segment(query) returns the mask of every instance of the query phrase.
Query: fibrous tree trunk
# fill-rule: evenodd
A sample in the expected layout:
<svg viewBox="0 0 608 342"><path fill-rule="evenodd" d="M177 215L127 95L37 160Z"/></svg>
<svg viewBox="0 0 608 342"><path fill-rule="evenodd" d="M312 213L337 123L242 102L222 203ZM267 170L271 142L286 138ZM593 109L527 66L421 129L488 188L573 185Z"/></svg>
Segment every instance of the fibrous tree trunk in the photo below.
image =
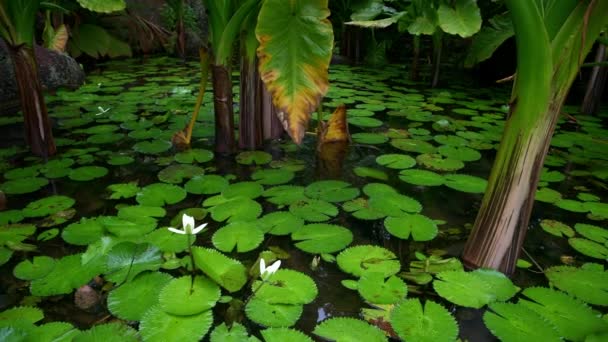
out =
<svg viewBox="0 0 608 342"><path fill-rule="evenodd" d="M590 115L596 114L599 109L601 102L601 95L603 94L608 76L608 67L597 65L593 67L587 86L583 102L581 108L581 112ZM607 50L605 45L600 44L597 49L594 62L599 63L605 61L607 56Z"/></svg>
<svg viewBox="0 0 608 342"><path fill-rule="evenodd" d="M240 75L240 98L239 113L240 117L239 124L239 148L245 149L254 150L262 146L263 142L262 101L259 85L261 81L257 67L257 60L255 57L252 62L246 56L242 57Z"/></svg>
<svg viewBox="0 0 608 342"><path fill-rule="evenodd" d="M212 72L212 77L214 100L215 128L215 151L221 154L230 154L235 152L233 105L232 86L230 69L224 65L217 65L213 64L211 68Z"/></svg>
<svg viewBox="0 0 608 342"><path fill-rule="evenodd" d="M25 136L26 141L30 147L33 154L37 155L45 159L56 154L56 146L54 140L46 106L43 95L33 48L26 45L22 45L15 47L9 45L10 54L13 61L17 86L20 98L22 110L24 116Z"/></svg>

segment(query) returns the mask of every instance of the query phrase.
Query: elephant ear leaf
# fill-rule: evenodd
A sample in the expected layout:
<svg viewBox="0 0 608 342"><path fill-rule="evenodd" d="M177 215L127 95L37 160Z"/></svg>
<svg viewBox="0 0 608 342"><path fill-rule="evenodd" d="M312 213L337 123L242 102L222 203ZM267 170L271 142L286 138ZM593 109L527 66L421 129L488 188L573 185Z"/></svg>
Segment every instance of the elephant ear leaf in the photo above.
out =
<svg viewBox="0 0 608 342"><path fill-rule="evenodd" d="M126 6L125 0L77 0L80 5L85 8L93 12L108 13L124 10Z"/></svg>
<svg viewBox="0 0 608 342"><path fill-rule="evenodd" d="M328 71L333 45L333 31L329 19L328 0L265 0L259 14L256 36L260 44L257 51L259 59L259 69L261 77L267 89L271 94L281 122L294 141L300 144L305 133L311 113L315 110L328 89Z"/></svg>

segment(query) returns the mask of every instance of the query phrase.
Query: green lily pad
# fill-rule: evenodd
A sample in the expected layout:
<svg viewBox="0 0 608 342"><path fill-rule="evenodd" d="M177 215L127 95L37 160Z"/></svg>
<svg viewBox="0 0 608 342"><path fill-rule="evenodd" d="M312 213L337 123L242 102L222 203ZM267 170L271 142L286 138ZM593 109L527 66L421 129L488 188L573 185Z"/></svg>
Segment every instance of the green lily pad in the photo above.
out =
<svg viewBox="0 0 608 342"><path fill-rule="evenodd" d="M133 145L133 149L137 152L148 154L156 155L169 150L172 146L171 141L161 140L153 140L151 141L141 141Z"/></svg>
<svg viewBox="0 0 608 342"><path fill-rule="evenodd" d="M153 218L145 216L127 217L106 216L101 218L100 222L107 231L112 234L119 237L136 237L150 232L155 229L157 225L157 221Z"/></svg>
<svg viewBox="0 0 608 342"><path fill-rule="evenodd" d="M486 311L483 317L485 324L494 335L504 340L513 341L532 341L536 340L549 341L562 341L561 337L551 324L541 317L539 314L525 306L512 303L493 303L489 306L492 311Z"/></svg>
<svg viewBox="0 0 608 342"><path fill-rule="evenodd" d="M218 196L210 198L203 202L203 206L208 206L214 202L209 200L213 200L221 201L209 209L212 219L218 222L222 222L228 219L228 222L247 221L255 220L262 212L262 207L258 202L246 197L236 197L228 199L219 194Z"/></svg>
<svg viewBox="0 0 608 342"><path fill-rule="evenodd" d="M381 342L389 341L381 330L361 320L347 317L336 317L325 320L315 327L313 333L325 339L335 341L358 341Z"/></svg>
<svg viewBox="0 0 608 342"><path fill-rule="evenodd" d="M135 182L123 183L113 184L107 187L112 193L109 198L111 199L115 199L128 198L135 197L138 192L140 191L140 187L138 186L136 180Z"/></svg>
<svg viewBox="0 0 608 342"><path fill-rule="evenodd" d="M383 171L375 168L365 167L356 167L352 170L354 174L360 177L365 177L380 180L387 181L388 179L388 175Z"/></svg>
<svg viewBox="0 0 608 342"><path fill-rule="evenodd" d="M276 328L271 328L260 331L265 341L268 342L281 342L285 341L296 342L314 342L311 338L299 331L291 328L283 328L280 327Z"/></svg>
<svg viewBox="0 0 608 342"><path fill-rule="evenodd" d="M298 202L302 202L307 200L307 198L304 194L304 187L300 186L280 185L268 189L264 191L263 195L268 202L278 205L290 205Z"/></svg>
<svg viewBox="0 0 608 342"><path fill-rule="evenodd" d="M296 216L290 212L282 211L276 211L263 216L256 221L257 226L262 232L274 235L288 235L301 229L304 225L304 220Z"/></svg>
<svg viewBox="0 0 608 342"><path fill-rule="evenodd" d="M214 307L221 294L221 290L217 284L205 277L197 276L192 282L192 276L185 276L172 279L161 291L158 298L161 309L167 313L179 316L187 316L194 315L209 310Z"/></svg>
<svg viewBox="0 0 608 342"><path fill-rule="evenodd" d="M296 175L291 171L286 170L282 169L261 169L254 172L251 176L253 180L261 184L268 185L275 185L287 183L291 181Z"/></svg>
<svg viewBox="0 0 608 342"><path fill-rule="evenodd" d="M233 259L231 259L214 249L206 249L199 247L193 247L192 252L196 266L200 269L209 277L230 292L234 292L240 290L247 281L247 272L244 266L239 262Z"/></svg>
<svg viewBox="0 0 608 342"><path fill-rule="evenodd" d="M0 191L1 191L8 195L13 195L24 194L34 192L39 190L48 184L48 180L44 178L35 177L33 178L22 178L11 180L5 182L0 185Z"/></svg>
<svg viewBox="0 0 608 342"><path fill-rule="evenodd" d="M558 192L554 190L547 187L544 187L537 190L535 196L535 200L542 202L551 203L555 203L561 200L562 199L562 195Z"/></svg>
<svg viewBox="0 0 608 342"><path fill-rule="evenodd" d="M417 297L403 301L394 308L390 316L390 323L394 330L401 339L408 341L435 342L438 341L455 341L458 336L458 325L450 313L442 306L430 300L425 301L424 308Z"/></svg>
<svg viewBox="0 0 608 342"><path fill-rule="evenodd" d="M297 241L294 246L308 253L314 254L333 253L342 250L352 242L353 236L351 231L341 226L319 223L306 225L291 235L293 241Z"/></svg>
<svg viewBox="0 0 608 342"><path fill-rule="evenodd" d="M229 184L228 180L222 176L216 175L197 175L185 183L184 187L187 192L195 194L203 194L207 195L221 193Z"/></svg>
<svg viewBox="0 0 608 342"><path fill-rule="evenodd" d="M3 225L13 223L18 223L22 221L25 218L22 213L21 210L17 210L13 209L14 210L7 210L0 212L0 225Z"/></svg>
<svg viewBox="0 0 608 342"><path fill-rule="evenodd" d="M167 274L159 272L147 272L140 274L131 281L113 289L109 294L107 301L109 311L114 315L122 319L137 321L141 320L146 311L158 303L160 291L171 281L172 277Z"/></svg>
<svg viewBox="0 0 608 342"><path fill-rule="evenodd" d="M348 182L333 180L325 180L312 183L305 188L304 194L310 198L317 199L329 202L341 202L350 200L357 197L360 193L358 189L352 187Z"/></svg>
<svg viewBox="0 0 608 342"><path fill-rule="evenodd" d="M445 271L437 274L437 279L433 282L433 286L436 292L442 297L453 303L462 306L476 308L480 308L485 305L497 301L506 301L515 295L519 290L505 275L497 271L486 269L479 269L472 272L454 271Z"/></svg>
<svg viewBox="0 0 608 342"><path fill-rule="evenodd" d="M254 336L249 335L246 328L241 324L234 322L229 329L225 322L221 324L214 328L210 335L210 342L259 342L259 340Z"/></svg>
<svg viewBox="0 0 608 342"><path fill-rule="evenodd" d="M8 171L4 173L4 179L11 180L23 178L34 178L39 175L40 169L40 165L34 165L32 166L25 167L19 168L15 168Z"/></svg>
<svg viewBox="0 0 608 342"><path fill-rule="evenodd" d="M140 273L148 270L155 271L159 269L162 263L162 257L159 249L155 246L145 243L141 244L137 244L130 242L122 242L112 247L107 256L107 268L106 278L115 283L129 282Z"/></svg>
<svg viewBox="0 0 608 342"><path fill-rule="evenodd" d="M187 164L191 164L195 162L200 163L204 163L213 160L214 156L213 152L205 149L190 149L185 151L175 154L174 158L176 162Z"/></svg>
<svg viewBox="0 0 608 342"><path fill-rule="evenodd" d="M51 258L47 256L35 256L32 261L28 260L21 261L19 264L17 264L13 270L13 273L16 278L24 280L32 280L44 277L45 276L52 271L55 266L55 259Z"/></svg>
<svg viewBox="0 0 608 342"><path fill-rule="evenodd" d="M33 296L52 296L56 295L69 294L75 289L89 282L94 277L103 272L104 265L100 263L90 263L84 264L81 262L82 254L75 254L66 256L60 259L56 260L55 267L47 274L43 277L32 280L30 284L30 291Z"/></svg>
<svg viewBox="0 0 608 342"><path fill-rule="evenodd" d="M162 183L155 183L143 187L140 192L137 193L136 200L140 205L161 207L165 205L175 204L186 198L187 194L183 188L175 185Z"/></svg>
<svg viewBox="0 0 608 342"><path fill-rule="evenodd" d="M384 222L385 227L390 234L401 239L408 239L411 234L413 241L429 241L433 239L437 236L438 230L436 223L431 219L425 216L418 214L414 214L412 215L407 215L399 217L387 217Z"/></svg>
<svg viewBox="0 0 608 342"><path fill-rule="evenodd" d="M321 222L326 221L338 214L338 208L329 202L321 200L312 200L308 199L292 203L289 207L289 211L293 214L307 221L314 222Z"/></svg>
<svg viewBox="0 0 608 342"><path fill-rule="evenodd" d="M459 160L445 157L439 154L420 154L416 159L417 163L425 167L433 170L444 171L453 171L461 169L465 166L464 162Z"/></svg>
<svg viewBox="0 0 608 342"><path fill-rule="evenodd" d="M340 253L336 259L337 263L341 270L360 278L366 272L375 272L380 273L385 277L389 277L398 273L401 267L400 263L395 254L391 251L379 246L365 245L361 245L348 248Z"/></svg>
<svg viewBox="0 0 608 342"><path fill-rule="evenodd" d="M75 200L69 197L60 195L54 195L30 203L22 210L22 214L26 217L41 217L49 215L54 214L67 209L73 206L75 202Z"/></svg>
<svg viewBox="0 0 608 342"><path fill-rule="evenodd" d="M355 142L360 144L377 145L385 143L390 139L384 135L376 133L356 133L351 135L352 138Z"/></svg>
<svg viewBox="0 0 608 342"><path fill-rule="evenodd" d="M570 199L561 199L553 203L556 206L560 208L571 212L582 213L587 212L588 210L584 202L582 202Z"/></svg>
<svg viewBox="0 0 608 342"><path fill-rule="evenodd" d="M427 142L421 140L409 139L392 139L390 143L394 147L407 152L420 153L426 153L430 154L435 152L435 146Z"/></svg>
<svg viewBox="0 0 608 342"><path fill-rule="evenodd" d="M545 219L540 222L541 228L545 231L555 236L560 237L564 236L569 237L573 237L575 234L574 230L569 226L561 222L554 220Z"/></svg>
<svg viewBox="0 0 608 342"><path fill-rule="evenodd" d="M370 207L368 199L362 197L343 203L342 207L345 211L350 213L356 218L363 220L374 220L386 217L388 215L384 212Z"/></svg>
<svg viewBox="0 0 608 342"><path fill-rule="evenodd" d="M247 304L245 308L245 313L250 320L261 325L268 327L289 327L295 324L302 314L303 309L302 305L278 304L271 304L255 297L254 296Z"/></svg>
<svg viewBox="0 0 608 342"><path fill-rule="evenodd" d="M470 162L479 160L482 156L481 153L474 149L468 147L462 146L443 145L438 148L437 152L442 155L449 158L459 160L465 162Z"/></svg>
<svg viewBox="0 0 608 342"><path fill-rule="evenodd" d="M219 250L223 252L232 252L235 248L237 253L242 253L247 252L255 249L264 241L264 233L255 225L248 222L242 221L231 223L221 228L214 233L212 239L213 245Z"/></svg>
<svg viewBox="0 0 608 342"><path fill-rule="evenodd" d="M576 223L574 229L581 235L589 239L599 243L605 244L608 240L608 230L594 225L584 224L580 223Z"/></svg>
<svg viewBox="0 0 608 342"><path fill-rule="evenodd" d="M438 186L444 184L444 177L434 172L426 170L410 169L412 170L404 170L400 171L399 175L399 179L405 182L416 185L423 186Z"/></svg>
<svg viewBox="0 0 608 342"><path fill-rule="evenodd" d="M121 341L130 342L138 342L138 332L130 326L120 322L112 322L110 323L96 325L89 329L81 332L81 333L73 338L73 342L81 342L101 340L103 341L120 339Z"/></svg>
<svg viewBox="0 0 608 342"><path fill-rule="evenodd" d="M484 193L487 186L487 180L479 177L462 174L449 174L444 176L444 185L458 191L470 193Z"/></svg>
<svg viewBox="0 0 608 342"><path fill-rule="evenodd" d="M254 164L259 165L269 164L272 160L272 155L266 152L262 151L246 151L238 154L236 158L237 163L246 165L250 165Z"/></svg>
<svg viewBox="0 0 608 342"><path fill-rule="evenodd" d="M76 181L88 181L99 178L103 177L108 174L108 169L104 167L96 166L84 166L71 170L69 174L69 178Z"/></svg>
<svg viewBox="0 0 608 342"><path fill-rule="evenodd" d="M379 272L364 272L364 273L358 282L357 289L362 298L367 302L375 304L394 304L404 300L407 293L407 286L401 279L395 276L391 276L385 280L384 275Z"/></svg>
<svg viewBox="0 0 608 342"><path fill-rule="evenodd" d="M416 164L416 160L408 155L400 154L384 154L376 158L376 162L380 165L385 166L389 168L396 169L407 169L412 167Z"/></svg>
<svg viewBox="0 0 608 342"><path fill-rule="evenodd" d="M172 342L198 342L206 335L213 322L213 318L212 311L208 310L195 315L185 316L178 316L167 313L158 306L154 306L147 311L143 316L140 323L140 334L145 341Z"/></svg>
<svg viewBox="0 0 608 342"><path fill-rule="evenodd" d="M245 197L250 199L254 199L260 196L264 191L263 186L258 183L254 182L239 182L231 184L222 191L223 196L228 199L238 197Z"/></svg>
<svg viewBox="0 0 608 342"><path fill-rule="evenodd" d="M134 162L135 160L134 158L128 155L116 154L111 156L110 157L107 161L108 164L115 166L122 166L130 164Z"/></svg>
<svg viewBox="0 0 608 342"><path fill-rule="evenodd" d="M166 210L161 207L150 206L136 205L130 206L122 206L118 211L118 217L128 219L139 219L143 217L151 217L162 218L166 216ZM179 224L175 224L172 222L173 227ZM181 215L180 218L181 221Z"/></svg>
<svg viewBox="0 0 608 342"><path fill-rule="evenodd" d="M572 248L585 255L593 258L604 259L604 260L608 258L608 248L603 245L593 241L583 238L569 238L568 242Z"/></svg>
<svg viewBox="0 0 608 342"><path fill-rule="evenodd" d="M192 165L186 164L181 164L177 165L171 165L160 171L157 176L160 181L166 183L175 184L179 184L183 183L185 179L189 179L204 174L204 169L200 167Z"/></svg>
<svg viewBox="0 0 608 342"><path fill-rule="evenodd" d="M254 282L251 287L256 299L259 299L270 304L306 304L310 303L316 298L318 291L316 284L310 277L302 273L293 270L285 269L280 269L269 277L265 283L259 280Z"/></svg>
<svg viewBox="0 0 608 342"><path fill-rule="evenodd" d="M363 127L372 128L379 127L383 125L382 121L371 117L357 116L350 116L347 120L349 124L354 125L359 127Z"/></svg>

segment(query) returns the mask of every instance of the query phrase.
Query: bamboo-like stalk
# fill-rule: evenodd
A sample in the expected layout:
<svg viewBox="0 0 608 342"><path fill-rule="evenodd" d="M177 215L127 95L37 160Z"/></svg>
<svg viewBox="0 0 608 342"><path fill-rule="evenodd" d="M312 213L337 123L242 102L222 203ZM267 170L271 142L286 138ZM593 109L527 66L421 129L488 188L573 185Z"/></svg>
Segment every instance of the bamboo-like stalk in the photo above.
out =
<svg viewBox="0 0 608 342"><path fill-rule="evenodd" d="M235 152L234 127L234 119L232 86L230 69L224 65L215 65L211 65L214 99L215 127L215 151L221 154L231 154Z"/></svg>

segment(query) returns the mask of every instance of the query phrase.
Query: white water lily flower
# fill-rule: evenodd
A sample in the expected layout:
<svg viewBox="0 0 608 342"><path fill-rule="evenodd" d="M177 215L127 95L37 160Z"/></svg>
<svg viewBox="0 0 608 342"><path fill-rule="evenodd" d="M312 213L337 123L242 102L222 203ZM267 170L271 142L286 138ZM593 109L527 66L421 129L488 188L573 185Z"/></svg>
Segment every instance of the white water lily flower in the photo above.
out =
<svg viewBox="0 0 608 342"><path fill-rule="evenodd" d="M182 229L179 229L171 227L168 228L170 231L178 234L187 235L193 235L197 234L203 230L207 224L208 223L205 223L195 228L194 229L195 223L194 218L184 213L182 219L182 225L183 225Z"/></svg>
<svg viewBox="0 0 608 342"><path fill-rule="evenodd" d="M273 274L277 271L280 266L281 262L282 261L278 260L271 265L267 268L266 269L265 261L262 257L260 260L260 277L265 281Z"/></svg>

